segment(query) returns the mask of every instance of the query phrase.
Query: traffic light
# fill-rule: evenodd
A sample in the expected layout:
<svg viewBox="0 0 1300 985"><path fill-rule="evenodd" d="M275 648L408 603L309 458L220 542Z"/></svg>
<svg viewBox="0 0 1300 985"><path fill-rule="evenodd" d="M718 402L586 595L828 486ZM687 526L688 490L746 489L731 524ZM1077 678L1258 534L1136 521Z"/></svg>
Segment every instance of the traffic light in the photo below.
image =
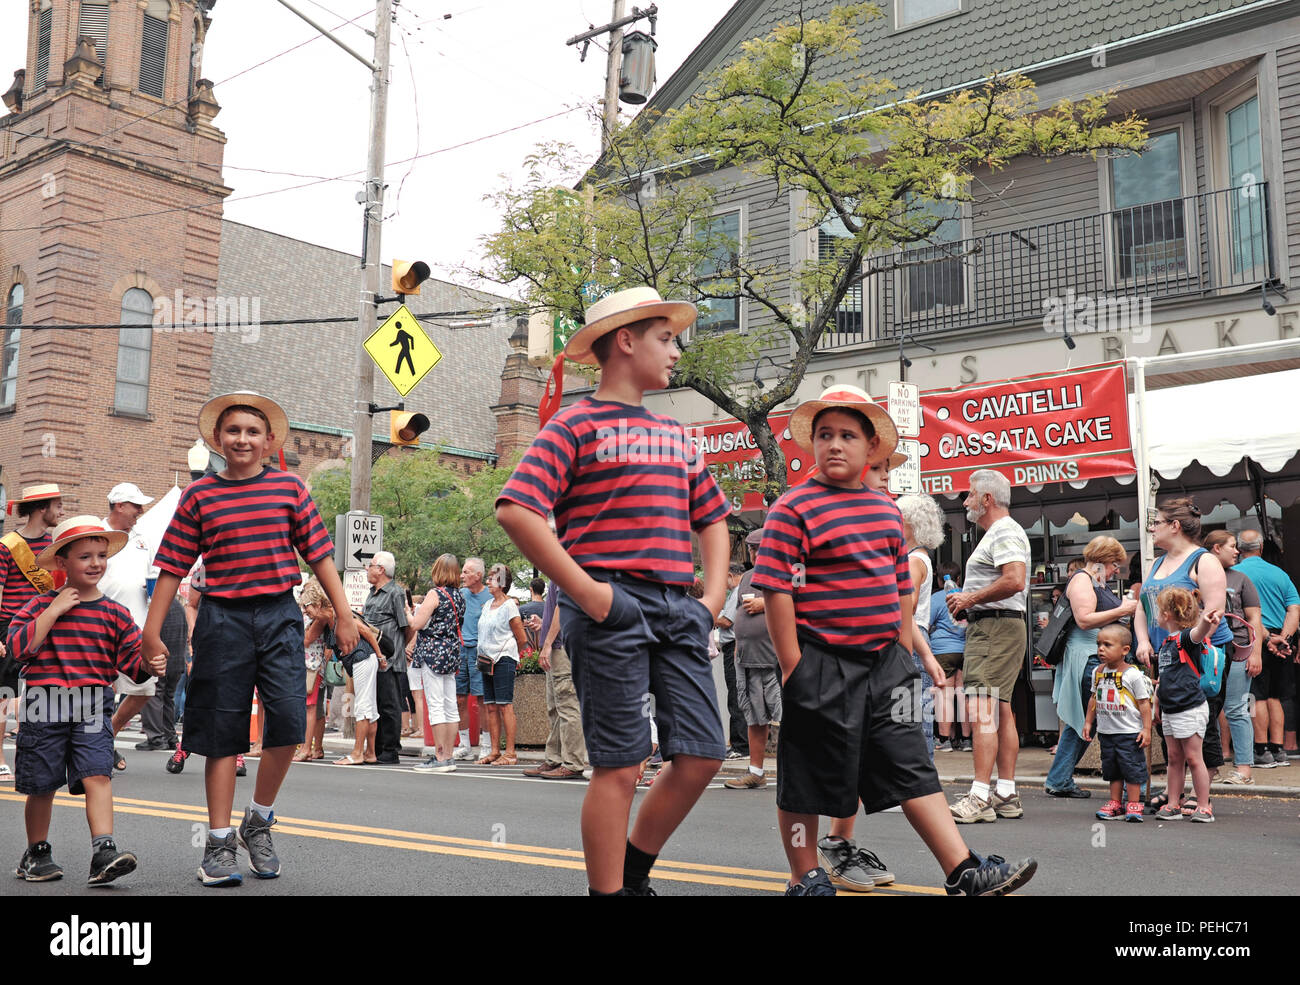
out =
<svg viewBox="0 0 1300 985"><path fill-rule="evenodd" d="M431 422L424 414L392 410L390 414L390 443L394 445L411 446L419 446L419 436L429 428Z"/></svg>
<svg viewBox="0 0 1300 985"><path fill-rule="evenodd" d="M422 261L410 261L394 260L392 266L392 288L395 294L416 295L420 294L420 285L429 278L431 271L429 265Z"/></svg>

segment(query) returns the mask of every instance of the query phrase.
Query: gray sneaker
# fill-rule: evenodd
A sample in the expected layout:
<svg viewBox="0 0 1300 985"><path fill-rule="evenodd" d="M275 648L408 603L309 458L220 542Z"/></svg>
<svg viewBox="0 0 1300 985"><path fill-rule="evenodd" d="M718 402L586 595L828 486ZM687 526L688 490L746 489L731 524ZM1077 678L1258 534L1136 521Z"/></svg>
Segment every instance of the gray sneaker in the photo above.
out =
<svg viewBox="0 0 1300 985"><path fill-rule="evenodd" d="M429 756L413 767L413 771L424 773L448 773L457 771L454 763L451 759L445 760L439 760L434 756Z"/></svg>
<svg viewBox="0 0 1300 985"><path fill-rule="evenodd" d="M874 888L875 880L858 862L858 852L854 841L829 837L819 840L817 847L819 864L828 872L831 884L853 892L867 892Z"/></svg>
<svg viewBox="0 0 1300 985"><path fill-rule="evenodd" d="M972 793L969 793L950 806L950 811L956 823L961 824L996 821L998 816L989 802Z"/></svg>
<svg viewBox="0 0 1300 985"><path fill-rule="evenodd" d="M238 829L238 841L248 852L252 871L257 878L264 879L276 878L280 875L281 866L272 844L270 829L276 822L276 818L264 819L247 807L244 818Z"/></svg>
<svg viewBox="0 0 1300 985"><path fill-rule="evenodd" d="M205 886L214 887L229 885L238 885L242 883L242 874L238 871L237 858L238 835L233 830L222 840L209 834L203 858L198 871L198 878Z"/></svg>
<svg viewBox="0 0 1300 985"><path fill-rule="evenodd" d="M1004 798L994 790L991 794L991 804L997 818L1017 819L1023 817L1024 811L1017 792Z"/></svg>
<svg viewBox="0 0 1300 985"><path fill-rule="evenodd" d="M1278 764L1269 750L1264 750L1263 752L1255 754L1254 768L1269 769L1275 768Z"/></svg>

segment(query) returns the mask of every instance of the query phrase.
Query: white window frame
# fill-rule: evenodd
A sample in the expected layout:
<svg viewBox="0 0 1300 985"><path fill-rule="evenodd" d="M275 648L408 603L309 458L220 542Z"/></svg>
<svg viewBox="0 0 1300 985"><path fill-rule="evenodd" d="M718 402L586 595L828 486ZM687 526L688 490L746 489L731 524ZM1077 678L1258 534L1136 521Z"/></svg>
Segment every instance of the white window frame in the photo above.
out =
<svg viewBox="0 0 1300 985"><path fill-rule="evenodd" d="M1185 199L1196 194L1195 129L1191 113L1182 113L1149 120L1148 134L1152 137L1175 130L1179 132L1181 165L1180 170L1181 188L1179 199ZM1143 284L1142 277L1120 278L1112 218L1107 218L1102 231L1105 260L1106 284L1110 287L1126 287ZM1185 278L1191 279L1201 263L1199 236L1199 216L1190 214L1184 204L1184 229L1188 263ZM1110 162L1113 154L1103 153L1098 155L1100 212L1107 215L1115 210Z"/></svg>
<svg viewBox="0 0 1300 985"><path fill-rule="evenodd" d="M1253 76L1222 95L1211 100L1208 107L1208 143L1206 159L1210 192L1229 188L1230 172L1227 142L1227 114L1254 98L1260 132L1260 151L1261 173L1256 180L1266 182L1269 177L1267 148L1265 138L1265 105L1257 76ZM1241 290L1241 280L1253 280L1257 282L1266 276L1267 270L1256 266L1253 273L1236 274L1231 268L1225 271L1216 269L1219 259L1231 262L1233 246L1228 235L1229 218L1225 215L1215 215L1217 238L1211 271L1215 285L1221 285L1226 280L1233 280L1236 285L1222 290L1235 292ZM1266 253L1271 251L1270 233L1267 223L1261 233Z"/></svg>
<svg viewBox="0 0 1300 985"><path fill-rule="evenodd" d="M908 0L893 0L893 20L895 32L908 30L930 24L949 17L962 13L966 8L968 0L952 0L953 5L951 9L919 19L911 21L905 21L903 13Z"/></svg>
<svg viewBox="0 0 1300 985"><path fill-rule="evenodd" d="M22 283L14 283L4 295L4 319L0 327L0 411L12 411L16 406L16 399L18 380L18 371L21 337L22 314L26 291ZM13 348L15 357L9 367L13 375L4 375L4 351ZM19 302L17 320L11 322L14 292L21 292L22 296ZM12 380L13 398L8 400L4 398L6 386Z"/></svg>
<svg viewBox="0 0 1300 985"><path fill-rule="evenodd" d="M936 317L942 318L945 314L965 311L971 306L974 287L973 271L963 257L953 258L962 266L962 302L957 305L937 304L932 307L913 311L910 307L910 296L907 280L910 268L900 268L890 273L897 278L897 289L895 293L899 316L905 324L909 320ZM970 202L959 201L960 214L958 218L960 225L958 243L973 239L973 218ZM919 242L906 245L897 245L892 252L895 259L910 251L931 248L936 245Z"/></svg>
<svg viewBox="0 0 1300 985"><path fill-rule="evenodd" d="M736 328L726 328L702 327L697 321L682 335L682 344L687 344L701 332L713 334L731 331L746 332L746 306L744 297L738 296L734 299L736 306ZM739 202L718 207L710 213L710 220L733 213L738 215L737 252L743 255L748 233L748 211L744 202ZM694 224L688 234L694 237Z"/></svg>
<svg viewBox="0 0 1300 985"><path fill-rule="evenodd" d="M122 294L121 309L121 323L128 324L128 314L145 314L142 312L128 311L125 298L134 290L138 290L150 298L151 312L149 319L143 322L133 324L130 328L119 329L119 357L116 369L113 408L115 414L137 417L147 417L150 392L150 384L152 364L152 308L153 296L143 288L132 288ZM122 374L121 355L123 348L145 352L145 368L143 381L136 379L124 379ZM144 388L144 409L135 406L123 406L119 390L123 386ZM141 328L146 329L144 337L148 342L147 346L123 345L127 337L125 333L132 332Z"/></svg>

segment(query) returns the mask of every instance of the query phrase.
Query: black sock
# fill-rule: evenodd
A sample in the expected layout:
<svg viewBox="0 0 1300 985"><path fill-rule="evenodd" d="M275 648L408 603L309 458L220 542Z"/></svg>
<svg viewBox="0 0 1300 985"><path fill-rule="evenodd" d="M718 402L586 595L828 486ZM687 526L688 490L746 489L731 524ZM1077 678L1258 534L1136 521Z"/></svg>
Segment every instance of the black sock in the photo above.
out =
<svg viewBox="0 0 1300 985"><path fill-rule="evenodd" d="M1275 757L1285 758L1282 744L1269 743L1268 746L1269 751L1274 754Z"/></svg>
<svg viewBox="0 0 1300 985"><path fill-rule="evenodd" d="M109 835L104 835L92 837L92 853L99 850L107 842L113 842L113 837L110 833Z"/></svg>
<svg viewBox="0 0 1300 985"><path fill-rule="evenodd" d="M978 868L979 863L972 854L968 854L967 858L964 860L945 878L948 885L955 885L962 873L969 869L973 869Z"/></svg>
<svg viewBox="0 0 1300 985"><path fill-rule="evenodd" d="M622 888L612 893L603 893L598 891L593 888L589 887L589 896L593 897L616 896L624 896L628 895L627 890Z"/></svg>
<svg viewBox="0 0 1300 985"><path fill-rule="evenodd" d="M1257 758L1268 749L1267 743L1254 743L1254 753Z"/></svg>
<svg viewBox="0 0 1300 985"><path fill-rule="evenodd" d="M626 847L624 874L624 887L630 889L640 889L648 882L650 870L657 859L657 855L648 854L637 848L628 840Z"/></svg>

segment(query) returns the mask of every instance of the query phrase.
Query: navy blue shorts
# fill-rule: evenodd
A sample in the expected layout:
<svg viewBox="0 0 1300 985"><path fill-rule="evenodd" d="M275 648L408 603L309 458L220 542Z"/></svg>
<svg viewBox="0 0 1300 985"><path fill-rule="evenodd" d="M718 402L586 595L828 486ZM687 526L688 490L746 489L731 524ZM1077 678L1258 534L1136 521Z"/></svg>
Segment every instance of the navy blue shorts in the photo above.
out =
<svg viewBox="0 0 1300 985"><path fill-rule="evenodd" d="M726 752L707 642L713 619L704 604L688 595L684 587L646 581L615 572L590 569L591 577L611 583L613 600L609 616L601 623L594 622L563 591L559 595L562 634L571 662L590 762L595 767L613 768L637 765L651 754L650 715L655 716L661 753L666 760L682 755L721 760Z"/></svg>
<svg viewBox="0 0 1300 985"><path fill-rule="evenodd" d="M193 634L193 664L187 691L182 749L205 757L226 757L249 751L251 706L255 686L265 724L263 747L272 748L295 745L304 741L306 696L303 666L304 630L302 614L291 592L245 600L220 599L205 595L199 607Z"/></svg>
<svg viewBox="0 0 1300 985"><path fill-rule="evenodd" d="M489 675L481 675L483 686L483 704L507 705L513 703L514 687L517 666L514 660L508 657L502 657L493 665L493 673Z"/></svg>
<svg viewBox="0 0 1300 985"><path fill-rule="evenodd" d="M1144 784L1148 778L1146 751L1137 744L1137 734L1121 734L1099 733L1101 766L1103 779L1109 781L1121 780L1130 784Z"/></svg>
<svg viewBox="0 0 1300 985"><path fill-rule="evenodd" d="M23 698L21 727L16 741L15 788L18 793L40 795L53 793L66 783L72 795L84 794L83 778L89 776L111 777L115 756L111 721L114 697L111 686L67 688L37 686L27 688Z"/></svg>
<svg viewBox="0 0 1300 985"><path fill-rule="evenodd" d="M874 813L915 798L942 791L924 736L918 690L919 675L911 655L896 642L877 650L848 653L801 638L801 659L782 687L782 719L777 754L777 807L788 812L842 818L856 815L860 798L865 813Z"/></svg>

